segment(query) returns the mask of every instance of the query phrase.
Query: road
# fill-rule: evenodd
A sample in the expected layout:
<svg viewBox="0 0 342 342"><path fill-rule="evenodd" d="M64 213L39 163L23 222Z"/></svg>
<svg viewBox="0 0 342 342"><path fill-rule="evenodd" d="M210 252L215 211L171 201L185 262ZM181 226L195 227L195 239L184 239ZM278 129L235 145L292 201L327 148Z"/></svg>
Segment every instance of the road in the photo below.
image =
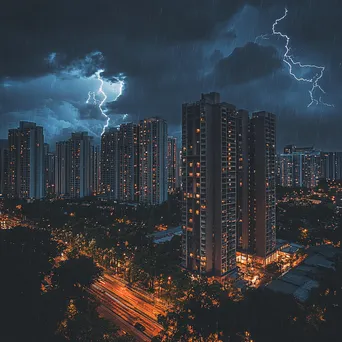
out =
<svg viewBox="0 0 342 342"><path fill-rule="evenodd" d="M140 341L150 341L152 337L157 335L161 331L162 327L157 321L158 314L166 314L166 307L159 302L154 300L151 296L140 290L129 287L122 281L108 274L104 274L102 278L91 287L91 292L96 295L100 302L99 313L105 317L111 320L122 329L134 335ZM145 331L143 333L134 327L135 323L139 323L145 327Z"/></svg>
<svg viewBox="0 0 342 342"><path fill-rule="evenodd" d="M105 272L102 278L91 286L90 292L97 297L101 304L98 310L102 316L112 321L123 330L135 336L138 341L151 341L151 338L157 335L162 330L162 326L157 321L158 315L165 315L168 307L158 299L155 299L144 291L129 286L126 282L119 278ZM138 322L145 327L145 331L141 332L133 326ZM65 259L65 254L61 259Z"/></svg>
<svg viewBox="0 0 342 342"><path fill-rule="evenodd" d="M148 337L142 332L141 332L135 328L130 324L116 314L115 314L109 309L105 306L102 305L98 307L98 311L101 316L108 320L113 322L115 325L119 327L126 332L135 337L135 339L139 342L148 342L152 340Z"/></svg>

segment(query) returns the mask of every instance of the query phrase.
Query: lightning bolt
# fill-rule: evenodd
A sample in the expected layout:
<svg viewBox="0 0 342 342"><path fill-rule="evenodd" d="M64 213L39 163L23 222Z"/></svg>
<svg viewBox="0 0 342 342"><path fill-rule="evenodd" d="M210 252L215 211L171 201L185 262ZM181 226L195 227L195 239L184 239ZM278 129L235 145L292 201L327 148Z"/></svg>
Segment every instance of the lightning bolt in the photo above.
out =
<svg viewBox="0 0 342 342"><path fill-rule="evenodd" d="M102 107L106 101L107 100L107 96L103 89L104 82L101 76L101 75L104 71L104 69L99 69L95 74L95 75L100 82L100 86L98 90L98 94L99 92L103 97L102 101L100 101L98 106L102 115L106 118L106 123L103 128L101 135L105 133L106 128L109 126L110 118L105 112L105 111ZM124 81L118 78L116 78L116 79L120 86L119 88L119 92L114 101L117 101L120 96L122 95L124 86ZM89 92L88 95L88 99L86 103L90 103L89 102L91 96L91 92ZM93 93L93 98L96 105L95 93Z"/></svg>
<svg viewBox="0 0 342 342"><path fill-rule="evenodd" d="M324 90L320 85L319 82L324 75L325 68L324 66L320 66L308 64L303 64L299 61L295 61L290 54L291 49L289 46L290 42L290 38L285 34L281 32L276 30L278 23L287 17L288 11L285 7L285 12L283 16L275 20L272 26L272 35L277 35L285 39L286 43L285 46L285 52L283 56L283 62L287 64L289 68L289 72L291 76L299 82L311 83L313 85L309 91L311 101L307 107L309 107L313 104L319 105L319 103L325 106L334 107L334 105L323 102L321 97L317 100L314 96L314 92L318 90L323 94L327 94ZM293 71L293 66L297 66L301 68L309 68L317 70L317 73L311 78L298 77ZM259 36L255 39L255 43L259 39L269 39L267 34Z"/></svg>
<svg viewBox="0 0 342 342"><path fill-rule="evenodd" d="M89 104L91 97L92 92L90 90L88 93L88 99L86 100L86 104Z"/></svg>
<svg viewBox="0 0 342 342"><path fill-rule="evenodd" d="M92 97L93 100L93 103L96 105L97 102L95 92L93 92L89 91L88 93L88 97L86 101L86 104L90 104L89 103Z"/></svg>
<svg viewBox="0 0 342 342"><path fill-rule="evenodd" d="M101 77L101 73L105 72L104 71L102 68L95 73L95 75L100 82L100 86L98 92L98 93L102 94L103 98L101 102L99 104L99 108L101 112L102 115L106 117L106 123L103 128L101 135L103 135L105 131L109 124L110 119L108 115L106 114L102 108L102 107L105 102L107 98L107 96L103 90L104 81L103 80Z"/></svg>

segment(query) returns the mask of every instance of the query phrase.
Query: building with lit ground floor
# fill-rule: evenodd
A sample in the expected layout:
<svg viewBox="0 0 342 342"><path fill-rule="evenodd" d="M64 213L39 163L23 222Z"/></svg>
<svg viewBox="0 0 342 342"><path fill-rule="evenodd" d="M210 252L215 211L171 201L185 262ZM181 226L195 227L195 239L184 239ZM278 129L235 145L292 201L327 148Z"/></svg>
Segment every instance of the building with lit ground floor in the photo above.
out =
<svg viewBox="0 0 342 342"><path fill-rule="evenodd" d="M235 274L237 270L237 258L252 257L265 265L277 259L276 247L276 118L274 114L262 111L251 114L243 110L237 110L235 106L220 100L220 94L214 92L202 95L198 102L182 104L182 138L181 173L183 198L182 223L183 234L182 247L182 266L192 272L207 276L223 277Z"/></svg>
<svg viewBox="0 0 342 342"><path fill-rule="evenodd" d="M182 226L183 230L182 257L182 265L190 271L202 275L220 277L230 274L236 270L236 157L237 150L236 145L236 109L233 105L220 102L220 96L217 92L208 94L203 94L200 100L194 103L183 104L182 111L182 177L183 199Z"/></svg>

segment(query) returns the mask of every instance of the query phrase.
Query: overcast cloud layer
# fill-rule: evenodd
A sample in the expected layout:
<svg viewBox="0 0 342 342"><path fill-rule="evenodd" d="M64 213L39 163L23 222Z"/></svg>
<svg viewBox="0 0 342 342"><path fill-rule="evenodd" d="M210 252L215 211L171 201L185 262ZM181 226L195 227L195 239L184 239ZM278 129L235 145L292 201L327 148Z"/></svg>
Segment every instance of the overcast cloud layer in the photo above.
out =
<svg viewBox="0 0 342 342"><path fill-rule="evenodd" d="M170 134L180 135L181 103L199 100L201 92L219 91L223 100L250 111L269 110L278 116L278 150L285 144L312 145L325 150L342 150L341 126L342 86L342 6L341 0L172 0L135 0L113 1L63 0L59 1L13 0L3 4L0 15L1 42L0 65L0 138L6 137L8 128L17 127L19 120L32 120L44 126L47 140L52 143L67 136L74 130L86 130L98 138L105 121L97 105L104 98L99 94L86 105L89 92L97 92L100 82L93 74L99 69L104 69L104 89L108 97L105 107L113 125L157 115L168 120ZM326 67L320 84L327 94L316 91L314 97L335 107L327 107L321 103L309 106L311 84L296 81L289 73L288 67L283 61L285 39L273 36L257 39L258 35L271 33L272 23L283 15L286 6L289 14L276 28L290 37L291 56L297 61ZM294 72L301 77L315 77L314 69L295 69ZM120 93L119 79L125 83L122 96L115 100Z"/></svg>

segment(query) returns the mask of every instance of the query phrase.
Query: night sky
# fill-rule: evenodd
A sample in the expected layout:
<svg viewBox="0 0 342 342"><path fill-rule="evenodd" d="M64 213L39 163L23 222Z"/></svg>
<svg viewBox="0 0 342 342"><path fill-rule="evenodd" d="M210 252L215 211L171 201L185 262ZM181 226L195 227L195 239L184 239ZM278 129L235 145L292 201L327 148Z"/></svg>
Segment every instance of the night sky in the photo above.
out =
<svg viewBox="0 0 342 342"><path fill-rule="evenodd" d="M250 111L265 110L275 113L278 118L278 151L286 144L313 145L324 150L342 150L342 4L341 0L157 0L59 0L14 0L2 2L0 17L1 40L0 67L0 138L6 137L8 128L17 127L20 120L32 120L45 127L46 140L51 143L66 138L72 131L85 130L98 138L106 121L98 107L104 96L98 92L100 82L93 74L103 68L104 90L108 98L103 107L111 117L111 126L157 115L168 120L170 133L180 136L181 103L198 100L202 92L219 91L223 100ZM298 81L290 75L288 65L283 62L286 40L278 35L256 39L259 35L272 33L272 23L284 15L286 6L289 14L275 27L282 33L288 35L293 61L325 67L324 74L319 83L325 94L317 86L312 96L319 102L308 107L312 83ZM293 72L298 78L315 78L319 69L294 65ZM95 92L96 105L93 98L86 104L89 91ZM120 79L125 84L120 98ZM322 102L335 106L326 106Z"/></svg>

